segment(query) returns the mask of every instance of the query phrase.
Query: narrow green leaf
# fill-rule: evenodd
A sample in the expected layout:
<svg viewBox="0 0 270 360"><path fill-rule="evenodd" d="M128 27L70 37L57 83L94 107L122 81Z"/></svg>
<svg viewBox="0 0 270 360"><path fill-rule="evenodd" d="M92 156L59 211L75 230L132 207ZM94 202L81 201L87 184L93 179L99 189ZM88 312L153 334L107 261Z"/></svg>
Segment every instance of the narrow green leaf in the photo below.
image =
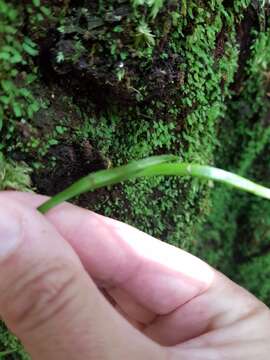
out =
<svg viewBox="0 0 270 360"><path fill-rule="evenodd" d="M91 174L80 180L39 207L40 212L45 213L52 208L61 203L85 192L94 190L98 188L114 184L131 179L141 177L166 176L188 176L197 177L209 180L214 180L236 188L270 200L270 189L257 184L249 180L235 174L214 167L176 162L177 158L171 155L164 155L145 159L135 162L131 162L130 164L113 169L99 171Z"/></svg>

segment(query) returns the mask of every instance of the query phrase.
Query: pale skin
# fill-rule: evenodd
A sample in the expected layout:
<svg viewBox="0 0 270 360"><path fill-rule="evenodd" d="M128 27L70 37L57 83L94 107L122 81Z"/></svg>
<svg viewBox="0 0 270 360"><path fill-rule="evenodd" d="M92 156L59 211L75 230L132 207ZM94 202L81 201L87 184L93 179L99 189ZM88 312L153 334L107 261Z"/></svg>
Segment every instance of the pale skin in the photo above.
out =
<svg viewBox="0 0 270 360"><path fill-rule="evenodd" d="M92 359L99 360L118 359L141 360L268 360L270 352L270 311L262 302L196 257L151 237L127 225L68 204L60 205L44 216L36 212L36 207L44 201L43 197L37 195L8 192L1 192L0 197L0 316L11 330L18 336L33 359L42 360Z"/></svg>

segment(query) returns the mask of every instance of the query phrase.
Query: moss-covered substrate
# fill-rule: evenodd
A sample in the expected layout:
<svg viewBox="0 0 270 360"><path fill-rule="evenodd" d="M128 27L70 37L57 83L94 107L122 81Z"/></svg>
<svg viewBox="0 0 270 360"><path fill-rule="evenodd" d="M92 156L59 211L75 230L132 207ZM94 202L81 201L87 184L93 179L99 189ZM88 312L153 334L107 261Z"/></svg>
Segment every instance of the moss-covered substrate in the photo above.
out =
<svg viewBox="0 0 270 360"><path fill-rule="evenodd" d="M270 180L269 154L270 124L270 32L266 9L262 9L259 1L240 0L232 1L166 1L155 17L152 9L147 6L134 7L131 0L89 1L64 1L60 8L55 1L22 2L0 0L1 37L0 42L1 117L3 121L1 135L1 148L7 160L25 164L32 169L32 185L39 192L52 195L88 172L121 164L154 154L171 153L178 154L183 161L215 165L248 177L269 186ZM188 250L206 260L249 289L270 306L270 203L226 188L197 180L170 178L158 178L149 180L141 180L82 196L76 203L132 224L153 235ZM15 353L5 358L20 359L26 357L4 328L0 332L0 350L14 349ZM3 173L1 187L22 187L21 169L13 163L5 166L13 169L11 186L8 173ZM7 44L21 55L15 59L2 54L13 51L3 48ZM28 175L24 172L26 186Z"/></svg>

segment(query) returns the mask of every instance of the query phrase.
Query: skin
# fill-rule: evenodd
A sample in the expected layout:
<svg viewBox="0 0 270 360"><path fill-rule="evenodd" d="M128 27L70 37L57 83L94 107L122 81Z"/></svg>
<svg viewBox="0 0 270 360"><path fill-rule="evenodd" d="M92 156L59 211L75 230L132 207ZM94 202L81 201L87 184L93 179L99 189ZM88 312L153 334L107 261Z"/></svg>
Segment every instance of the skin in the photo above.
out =
<svg viewBox="0 0 270 360"><path fill-rule="evenodd" d="M11 330L19 337L33 360L92 359L105 360L109 359L186 360L267 360L270 352L270 311L266 306L245 290L194 256L151 237L127 225L68 204L59 206L43 216L35 210L44 200L43 196L3 191L0 195L0 315Z"/></svg>

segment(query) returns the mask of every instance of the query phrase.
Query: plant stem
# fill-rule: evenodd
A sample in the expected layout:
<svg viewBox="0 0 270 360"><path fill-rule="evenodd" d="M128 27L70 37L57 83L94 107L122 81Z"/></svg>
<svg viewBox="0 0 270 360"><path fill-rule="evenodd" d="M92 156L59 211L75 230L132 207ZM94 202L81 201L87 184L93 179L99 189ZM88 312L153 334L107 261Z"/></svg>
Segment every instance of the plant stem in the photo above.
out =
<svg viewBox="0 0 270 360"><path fill-rule="evenodd" d="M240 176L227 171L209 166L183 163L171 163L171 161L176 161L177 157L170 155L157 156L138 161L134 161L127 165L112 169L99 171L91 174L81 179L62 192L53 197L38 208L41 213L45 213L57 205L74 197L83 193L131 179L142 177L165 176L188 176L197 177L210 180L214 180L251 193L270 200L270 189L266 188Z"/></svg>
<svg viewBox="0 0 270 360"><path fill-rule="evenodd" d="M98 171L99 172L92 173L85 177L79 180L72 185L53 197L38 208L39 211L44 214L54 207L65 201L69 200L83 193L95 190L96 189L110 185L116 184L129 179L137 177L140 172L154 165L155 165L170 161L175 161L179 158L173 155L163 155L161 156L155 156L141 160L137 161L132 161L127 165L121 166L117 168Z"/></svg>
<svg viewBox="0 0 270 360"><path fill-rule="evenodd" d="M161 175L188 176L203 178L204 179L217 181L236 188L270 200L270 189L255 183L245 178L230 172L215 167L193 164L189 164L185 163L173 164L169 163L150 167L139 174L139 177L149 177Z"/></svg>

